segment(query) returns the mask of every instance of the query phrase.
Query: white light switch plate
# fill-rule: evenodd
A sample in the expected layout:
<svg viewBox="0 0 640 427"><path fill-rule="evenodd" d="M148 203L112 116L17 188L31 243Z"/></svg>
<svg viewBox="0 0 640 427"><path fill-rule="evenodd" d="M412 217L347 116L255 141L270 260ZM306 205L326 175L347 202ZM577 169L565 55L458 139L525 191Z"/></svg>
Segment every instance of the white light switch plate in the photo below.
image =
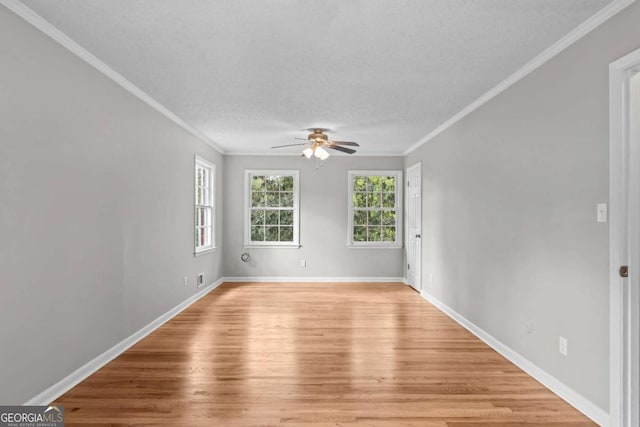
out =
<svg viewBox="0 0 640 427"><path fill-rule="evenodd" d="M606 223L607 221L607 204L605 203L600 203L602 204L597 204L597 222L602 223Z"/></svg>
<svg viewBox="0 0 640 427"><path fill-rule="evenodd" d="M568 342L567 338L560 336L559 339L559 351L561 355L567 356L568 350Z"/></svg>

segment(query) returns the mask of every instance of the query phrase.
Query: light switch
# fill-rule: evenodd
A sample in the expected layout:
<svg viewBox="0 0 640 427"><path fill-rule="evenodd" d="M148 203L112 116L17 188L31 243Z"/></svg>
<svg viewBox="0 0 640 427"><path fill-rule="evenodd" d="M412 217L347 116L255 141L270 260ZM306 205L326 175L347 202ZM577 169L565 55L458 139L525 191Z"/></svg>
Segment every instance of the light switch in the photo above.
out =
<svg viewBox="0 0 640 427"><path fill-rule="evenodd" d="M607 221L607 204L605 203L600 203L602 204L597 204L597 222L602 223L606 223Z"/></svg>
<svg viewBox="0 0 640 427"><path fill-rule="evenodd" d="M567 356L568 352L568 342L567 338L560 336L559 339L559 351L561 355Z"/></svg>

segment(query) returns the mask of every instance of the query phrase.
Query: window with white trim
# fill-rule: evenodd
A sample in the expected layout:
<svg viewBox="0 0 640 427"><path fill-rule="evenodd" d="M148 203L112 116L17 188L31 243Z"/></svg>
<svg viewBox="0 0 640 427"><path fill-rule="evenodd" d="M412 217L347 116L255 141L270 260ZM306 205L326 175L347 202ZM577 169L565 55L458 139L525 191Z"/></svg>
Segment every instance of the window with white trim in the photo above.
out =
<svg viewBox="0 0 640 427"><path fill-rule="evenodd" d="M197 156L195 158L195 253L198 254L215 248L214 231L215 217L214 206L214 189L215 165Z"/></svg>
<svg viewBox="0 0 640 427"><path fill-rule="evenodd" d="M402 171L348 171L349 212L348 225L348 245L356 247L400 247L402 243Z"/></svg>
<svg viewBox="0 0 640 427"><path fill-rule="evenodd" d="M245 237L244 241L246 246L256 246L299 247L299 170L245 170Z"/></svg>

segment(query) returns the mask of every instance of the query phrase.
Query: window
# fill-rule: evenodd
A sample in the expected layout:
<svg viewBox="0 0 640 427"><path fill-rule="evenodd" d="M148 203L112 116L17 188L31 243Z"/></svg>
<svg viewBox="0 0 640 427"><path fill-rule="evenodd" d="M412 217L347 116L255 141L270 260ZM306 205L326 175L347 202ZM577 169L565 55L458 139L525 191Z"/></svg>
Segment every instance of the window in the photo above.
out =
<svg viewBox="0 0 640 427"><path fill-rule="evenodd" d="M195 159L195 253L198 254L215 248L213 228L214 220L214 187L215 165L197 156Z"/></svg>
<svg viewBox="0 0 640 427"><path fill-rule="evenodd" d="M348 245L356 247L401 247L402 227L401 223L402 215L401 206L402 188L401 190L402 171L349 171L348 175L349 195Z"/></svg>
<svg viewBox="0 0 640 427"><path fill-rule="evenodd" d="M299 247L299 209L298 205L299 171L246 170L245 175L245 246L258 246Z"/></svg>

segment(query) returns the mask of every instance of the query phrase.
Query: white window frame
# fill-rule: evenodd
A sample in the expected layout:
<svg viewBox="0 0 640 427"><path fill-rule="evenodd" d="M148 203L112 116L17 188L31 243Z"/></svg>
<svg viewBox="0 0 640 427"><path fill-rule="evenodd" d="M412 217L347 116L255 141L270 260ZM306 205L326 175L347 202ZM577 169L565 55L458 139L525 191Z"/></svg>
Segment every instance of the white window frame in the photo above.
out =
<svg viewBox="0 0 640 427"><path fill-rule="evenodd" d="M402 200L403 192L403 182L402 178L403 174L402 170L349 170L347 183L348 187L348 197L347 246L351 248L402 248L403 230L402 226L403 212L403 204ZM393 176L396 180L395 195L396 227L396 238L395 242L357 242L353 240L353 220L354 216L353 193L353 179L357 176Z"/></svg>
<svg viewBox="0 0 640 427"><path fill-rule="evenodd" d="M215 226L216 222L215 213L215 178L216 168L214 164L197 155L195 156L194 175L194 253L196 256L204 254L215 249ZM209 210L210 214L210 222L208 226L200 226L198 222L198 208ZM200 246L198 237L199 235L199 229L204 227L209 230L209 245ZM198 182L198 169L204 169L208 171L208 182L203 182L204 186L200 186ZM208 203L198 204L198 187L202 187L204 193L208 196Z"/></svg>
<svg viewBox="0 0 640 427"><path fill-rule="evenodd" d="M244 247L249 248L299 248L299 185L299 170L258 170L252 169L250 170L245 170L244 191ZM282 176L293 176L293 242L262 241L251 241L251 187L252 177L261 175Z"/></svg>

